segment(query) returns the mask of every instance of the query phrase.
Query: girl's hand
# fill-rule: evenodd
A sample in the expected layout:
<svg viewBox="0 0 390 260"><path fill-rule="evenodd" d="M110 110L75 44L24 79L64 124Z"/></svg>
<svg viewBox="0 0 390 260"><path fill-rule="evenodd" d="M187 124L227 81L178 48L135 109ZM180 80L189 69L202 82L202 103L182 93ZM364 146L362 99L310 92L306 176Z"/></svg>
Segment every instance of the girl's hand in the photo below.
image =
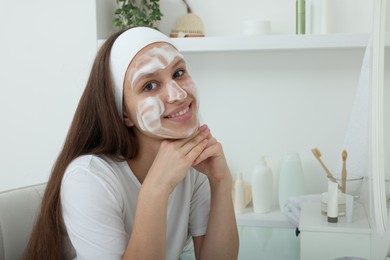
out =
<svg viewBox="0 0 390 260"><path fill-rule="evenodd" d="M157 187L162 187L171 193L178 183L182 181L195 160L204 150L209 142L208 136L210 135L207 126L201 126L194 136L185 139L175 140L164 140L161 144L158 152L145 180L149 183L153 183Z"/></svg>
<svg viewBox="0 0 390 260"><path fill-rule="evenodd" d="M206 147L200 154L193 163L193 167L198 171L203 173L209 177L210 181L219 181L227 178L231 178L230 171L227 164L223 150L222 145L212 136L209 131L207 138L209 140Z"/></svg>

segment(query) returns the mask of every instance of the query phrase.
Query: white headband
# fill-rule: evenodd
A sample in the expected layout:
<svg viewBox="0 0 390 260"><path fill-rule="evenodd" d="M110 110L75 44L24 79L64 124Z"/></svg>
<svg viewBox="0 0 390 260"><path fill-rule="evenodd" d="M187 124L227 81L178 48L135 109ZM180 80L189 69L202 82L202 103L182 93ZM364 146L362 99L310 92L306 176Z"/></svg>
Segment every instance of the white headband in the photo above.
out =
<svg viewBox="0 0 390 260"><path fill-rule="evenodd" d="M154 29L146 27L135 27L123 32L115 41L112 47L110 58L110 68L115 91L115 101L120 118L123 119L122 105L123 99L123 92L124 80L127 69L132 60L140 50L153 43L160 42L165 42L170 44L176 48L170 38L164 34Z"/></svg>

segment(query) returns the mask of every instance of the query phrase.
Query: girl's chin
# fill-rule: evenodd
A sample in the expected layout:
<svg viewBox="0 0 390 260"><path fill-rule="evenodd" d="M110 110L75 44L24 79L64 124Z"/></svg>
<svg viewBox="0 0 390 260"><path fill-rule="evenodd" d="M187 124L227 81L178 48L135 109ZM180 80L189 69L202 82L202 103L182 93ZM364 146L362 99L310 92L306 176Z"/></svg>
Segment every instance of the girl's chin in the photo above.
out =
<svg viewBox="0 0 390 260"><path fill-rule="evenodd" d="M175 129L160 129L160 131L151 132L151 134L152 134L159 137L169 139L184 139L193 136L196 132L199 127L199 125L197 125L190 129L186 129L186 131L178 131L180 130L175 131Z"/></svg>

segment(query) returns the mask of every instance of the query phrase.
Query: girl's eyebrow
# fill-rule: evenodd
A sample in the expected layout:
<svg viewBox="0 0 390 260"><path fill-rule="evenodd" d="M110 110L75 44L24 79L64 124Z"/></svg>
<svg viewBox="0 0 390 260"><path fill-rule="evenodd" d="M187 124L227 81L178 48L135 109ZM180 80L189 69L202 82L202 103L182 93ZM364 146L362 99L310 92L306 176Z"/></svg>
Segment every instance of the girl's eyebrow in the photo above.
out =
<svg viewBox="0 0 390 260"><path fill-rule="evenodd" d="M155 72L149 73L143 73L141 74L136 78L132 80L132 86L133 88L139 83L137 82L144 81L150 79L152 79L156 77L158 73L156 70Z"/></svg>
<svg viewBox="0 0 390 260"><path fill-rule="evenodd" d="M172 66L172 67L176 67L182 63L185 64L185 60L181 58L179 58Z"/></svg>
<svg viewBox="0 0 390 260"><path fill-rule="evenodd" d="M131 79L131 84L134 88L134 85L138 83L140 81L144 79L152 78L153 77L157 75L158 71L159 70L155 70L151 72L145 71L145 67L149 66L151 65L145 65L147 66L142 66L142 67L132 74Z"/></svg>
<svg viewBox="0 0 390 260"><path fill-rule="evenodd" d="M133 88L139 81L143 81L149 79L151 79L157 76L159 70L155 70L157 71L149 72L144 72L134 73L136 74L135 78L132 79L131 84ZM172 66L170 67L175 68L183 64L185 65L185 63L184 59L180 58L171 65L168 66ZM134 75L133 76L134 78Z"/></svg>

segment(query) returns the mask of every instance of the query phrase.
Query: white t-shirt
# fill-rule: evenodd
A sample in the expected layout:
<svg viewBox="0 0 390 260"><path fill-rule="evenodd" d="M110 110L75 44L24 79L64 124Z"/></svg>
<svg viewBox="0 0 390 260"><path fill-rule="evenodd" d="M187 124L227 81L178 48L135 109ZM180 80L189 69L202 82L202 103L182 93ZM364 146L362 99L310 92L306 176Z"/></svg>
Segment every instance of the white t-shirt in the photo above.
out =
<svg viewBox="0 0 390 260"><path fill-rule="evenodd" d="M121 259L126 248L132 229L139 191L141 184L132 172L126 161L117 162L103 156L85 155L74 160L68 167L62 181L61 194L62 212L65 225L71 243L77 255L75 259ZM182 182L174 189L169 198L167 213L167 229L166 260L177 260L190 236L200 236L205 234L207 226L210 207L210 189L207 177L203 174L191 169Z"/></svg>

